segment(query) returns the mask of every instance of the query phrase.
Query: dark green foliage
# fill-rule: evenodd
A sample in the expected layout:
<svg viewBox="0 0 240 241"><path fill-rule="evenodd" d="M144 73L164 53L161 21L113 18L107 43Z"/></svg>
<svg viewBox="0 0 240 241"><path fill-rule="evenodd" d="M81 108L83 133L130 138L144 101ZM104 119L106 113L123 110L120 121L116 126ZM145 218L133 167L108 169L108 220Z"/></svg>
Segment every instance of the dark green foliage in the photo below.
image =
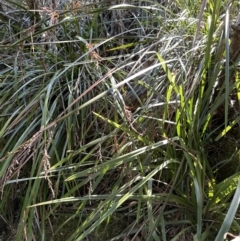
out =
<svg viewBox="0 0 240 241"><path fill-rule="evenodd" d="M40 12L27 11L33 1L15 3L6 0L1 4L3 12L21 10L21 15L13 14L14 20L1 13L0 33L0 185L2 198L0 204L0 224L7 232L4 238L11 240L124 240L214 240L220 230L228 230L230 225L223 220L229 209L239 176L238 141L238 104L231 105L230 100L238 101L238 74L230 74L230 83L224 80L231 66L231 44L225 46L222 33L227 9L224 2L214 1L197 3L192 1L132 1L122 4L105 1L79 5L80 2L57 4L56 9L47 9L38 2ZM230 230L236 234L239 230L239 222L237 218ZM29 21L21 21L22 15L29 16ZM230 65L222 64L224 58Z"/></svg>

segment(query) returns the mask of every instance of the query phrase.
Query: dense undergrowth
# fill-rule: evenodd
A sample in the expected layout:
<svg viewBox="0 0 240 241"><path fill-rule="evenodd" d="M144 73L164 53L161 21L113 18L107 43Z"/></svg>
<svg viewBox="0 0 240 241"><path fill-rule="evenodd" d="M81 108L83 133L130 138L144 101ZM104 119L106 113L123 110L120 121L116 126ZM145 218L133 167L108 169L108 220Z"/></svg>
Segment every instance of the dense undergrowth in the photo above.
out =
<svg viewBox="0 0 240 241"><path fill-rule="evenodd" d="M238 5L234 2L230 5L225 1L135 1L51 2L35 1L17 2L6 0L1 3L0 18L0 184L1 191L0 217L2 228L2 238L8 240L126 240L218 240L223 240L224 232L239 233L238 204L239 151L238 144L239 135L238 98L238 74L233 74L237 61L233 65L231 57L233 50L229 44L230 21L237 18Z"/></svg>

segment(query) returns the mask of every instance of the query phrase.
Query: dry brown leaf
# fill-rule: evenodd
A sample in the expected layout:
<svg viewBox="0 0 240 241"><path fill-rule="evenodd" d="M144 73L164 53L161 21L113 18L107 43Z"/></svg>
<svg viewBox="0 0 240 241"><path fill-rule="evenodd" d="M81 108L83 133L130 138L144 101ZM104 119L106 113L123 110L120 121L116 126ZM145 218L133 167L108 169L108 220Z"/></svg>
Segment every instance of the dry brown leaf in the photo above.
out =
<svg viewBox="0 0 240 241"><path fill-rule="evenodd" d="M80 2L81 1L75 1L72 5L72 9L74 13L74 14L79 10L82 5Z"/></svg>
<svg viewBox="0 0 240 241"><path fill-rule="evenodd" d="M95 45L93 44L88 44L90 43L86 44L86 48L89 50L91 59L99 61L102 61L102 59L99 55L95 50L90 50L93 49Z"/></svg>

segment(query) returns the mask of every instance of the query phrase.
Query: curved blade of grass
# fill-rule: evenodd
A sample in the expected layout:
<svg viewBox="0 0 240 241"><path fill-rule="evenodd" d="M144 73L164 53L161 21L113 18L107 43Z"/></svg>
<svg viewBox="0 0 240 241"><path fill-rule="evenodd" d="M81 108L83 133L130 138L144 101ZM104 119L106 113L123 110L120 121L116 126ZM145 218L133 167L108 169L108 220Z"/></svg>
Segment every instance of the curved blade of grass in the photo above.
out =
<svg viewBox="0 0 240 241"><path fill-rule="evenodd" d="M237 211L239 205L240 197L240 179L238 182L238 185L232 201L228 211L220 229L216 238L215 241L223 241L224 234L228 231L233 221Z"/></svg>

